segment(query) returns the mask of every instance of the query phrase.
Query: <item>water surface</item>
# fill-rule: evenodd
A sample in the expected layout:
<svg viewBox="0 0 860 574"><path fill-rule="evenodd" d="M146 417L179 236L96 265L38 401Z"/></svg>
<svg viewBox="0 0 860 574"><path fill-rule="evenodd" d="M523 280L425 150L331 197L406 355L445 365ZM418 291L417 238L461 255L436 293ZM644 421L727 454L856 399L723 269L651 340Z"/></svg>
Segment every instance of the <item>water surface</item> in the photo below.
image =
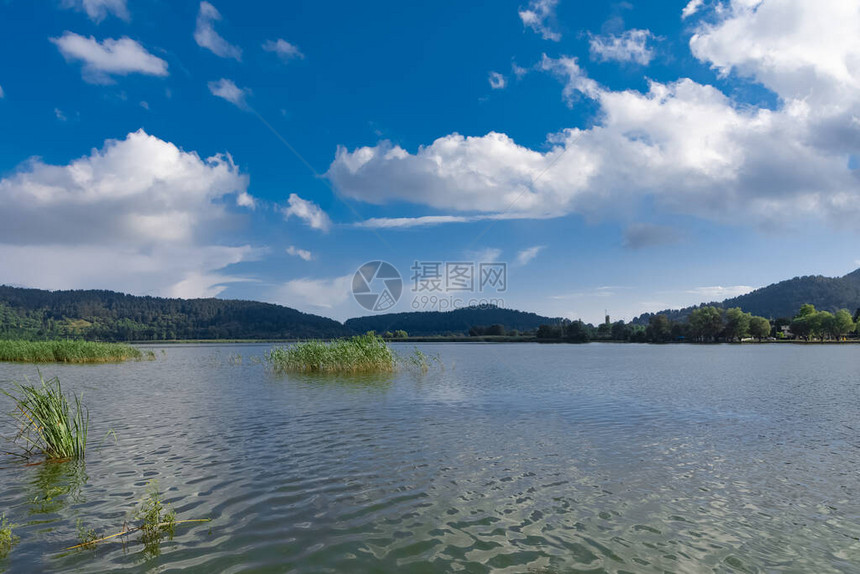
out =
<svg viewBox="0 0 860 574"><path fill-rule="evenodd" d="M42 366L43 376L59 375L66 389L83 392L91 415L90 447L85 465L61 464L26 466L6 457L0 470L0 511L16 524L20 542L0 566L10 571L314 572L860 572L860 349L856 346L647 346L643 345L425 344L421 350L439 356L445 368L368 377L283 376L270 373L260 361L268 345L212 345L155 347L157 361L95 366ZM157 555L136 544L105 543L94 550L62 552L76 542L76 520L107 535L119 531L154 478L180 518L213 518L209 524L177 527L176 537L163 543ZM37 376L35 366L0 363L0 385ZM4 419L0 434L15 432ZM110 428L118 439L101 440Z"/></svg>

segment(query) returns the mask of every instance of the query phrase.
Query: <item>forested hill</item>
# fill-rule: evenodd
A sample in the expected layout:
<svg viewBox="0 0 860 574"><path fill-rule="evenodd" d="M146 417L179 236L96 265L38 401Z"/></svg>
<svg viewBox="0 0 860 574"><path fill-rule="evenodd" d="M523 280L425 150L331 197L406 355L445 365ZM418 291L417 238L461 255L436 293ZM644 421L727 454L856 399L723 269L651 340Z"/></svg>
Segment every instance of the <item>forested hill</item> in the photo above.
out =
<svg viewBox="0 0 860 574"><path fill-rule="evenodd" d="M337 337L350 334L349 330L337 321L277 305L250 301L211 299L173 299L135 296L101 290L48 291L0 286L0 338L21 338L36 339L71 336L110 341L136 341L178 339L244 339Z"/></svg>
<svg viewBox="0 0 860 574"><path fill-rule="evenodd" d="M721 302L703 303L703 305L712 305L726 309L735 307L739 307L746 312L772 319L793 317L803 304L812 304L819 310L834 312L840 309L847 309L853 313L860 307L860 269L841 277L805 276L779 282L756 290L744 295L728 299ZM683 309L660 311L671 320L684 319L696 306ZM651 314L644 314L633 321L634 323L647 324Z"/></svg>
<svg viewBox="0 0 860 574"><path fill-rule="evenodd" d="M355 332L364 332L372 330L380 333L404 330L411 336L452 335L467 335L472 327L502 325L505 332L536 330L541 324L556 324L562 320L540 316L534 313L499 308L494 306L470 307L444 312L434 311L386 314L348 319L345 325Z"/></svg>

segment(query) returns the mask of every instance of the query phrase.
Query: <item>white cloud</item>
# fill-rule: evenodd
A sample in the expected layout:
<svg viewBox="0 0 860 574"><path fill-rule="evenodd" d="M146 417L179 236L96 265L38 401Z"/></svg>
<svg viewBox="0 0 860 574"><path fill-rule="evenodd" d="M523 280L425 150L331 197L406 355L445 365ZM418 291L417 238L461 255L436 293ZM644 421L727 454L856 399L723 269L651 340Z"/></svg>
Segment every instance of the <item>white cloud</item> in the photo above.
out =
<svg viewBox="0 0 860 574"><path fill-rule="evenodd" d="M561 41L561 34L553 29L556 18L555 11L559 0L530 0L528 8L522 9L518 12L524 26L531 28L536 33L540 34L543 39L557 41Z"/></svg>
<svg viewBox="0 0 860 574"><path fill-rule="evenodd" d="M2 86L0 86L0 99L4 98L5 96L5 94L2 88Z"/></svg>
<svg viewBox="0 0 860 574"><path fill-rule="evenodd" d="M58 120L63 122L67 121L67 117L59 108L55 108L54 111L55 116Z"/></svg>
<svg viewBox="0 0 860 574"><path fill-rule="evenodd" d="M97 23L101 22L111 13L122 20L129 21L130 17L125 0L63 0L63 6L85 12L90 19Z"/></svg>
<svg viewBox="0 0 860 574"><path fill-rule="evenodd" d="M516 263L521 266L525 265L534 259L545 246L534 246L529 248L524 249L518 252L516 258Z"/></svg>
<svg viewBox="0 0 860 574"><path fill-rule="evenodd" d="M591 58L601 61L615 61L625 63L635 63L646 67L654 57L654 51L647 43L655 37L649 30L637 29L625 30L621 35L613 35L591 36L589 42Z"/></svg>
<svg viewBox="0 0 860 574"><path fill-rule="evenodd" d="M684 292L693 295L699 298L699 302L719 302L725 299L735 297L746 294L756 289L755 287L740 285L736 286L714 286L698 287L687 290Z"/></svg>
<svg viewBox="0 0 860 574"><path fill-rule="evenodd" d="M690 0L685 6L682 11L682 19L686 19L695 14L701 9L704 3L704 0Z"/></svg>
<svg viewBox="0 0 860 574"><path fill-rule="evenodd" d="M489 82L492 89L503 89L506 87L507 83L505 76L497 72L490 72L489 77Z"/></svg>
<svg viewBox="0 0 860 574"><path fill-rule="evenodd" d="M301 197L294 193L289 196L288 205L281 209L285 219L295 216L303 220L312 228L327 232L331 228L332 222L326 213L319 206L312 202L301 198Z"/></svg>
<svg viewBox="0 0 860 574"><path fill-rule="evenodd" d="M298 248L294 246L289 246L285 249L287 253L292 256L296 256L306 261L310 261L313 257L311 252L308 250Z"/></svg>
<svg viewBox="0 0 860 574"><path fill-rule="evenodd" d="M810 218L849 225L860 213L860 175L848 167L847 155L860 153L860 91L854 89L860 71L846 78L831 70L834 63L807 56L807 81L804 87L771 79L770 70L787 68L788 78L795 72L777 56L748 69L785 95L777 110L739 104L714 87L683 78L669 83L651 82L647 91L611 91L586 76L574 57L544 58L538 67L559 77L564 85L563 96L569 103L579 96L592 99L598 107L597 121L588 129L572 128L548 136L546 146L539 151L519 145L505 134L495 133L470 137L451 134L411 152L385 141L350 151L340 146L326 174L345 196L375 204L407 201L454 214L364 221L366 227L398 227L502 217L546 217L577 213L610 217L635 215L640 203L651 200L661 209L735 224L786 225L789 221ZM827 52L853 70L860 58L853 56L860 38L860 15L857 34L833 33L841 42L841 52L825 41ZM698 37L701 58L707 49L721 56L718 62L731 62L726 54L742 58L702 32ZM838 9L829 13L834 27L854 30L855 23ZM815 54L815 44L810 38L801 48ZM764 5L752 15L740 10L742 21L762 13ZM808 97L826 105L811 106ZM776 31L772 42L783 44ZM775 20L768 22L774 30L780 30ZM724 28L717 26L711 33L719 35ZM782 0L794 9L794 1Z"/></svg>
<svg viewBox="0 0 860 574"><path fill-rule="evenodd" d="M236 196L236 205L242 207L246 207L253 210L256 209L256 205L257 203L255 198L246 192L243 191Z"/></svg>
<svg viewBox="0 0 860 574"><path fill-rule="evenodd" d="M305 312L320 314L340 320L344 320L349 317L354 315L357 306L352 299L351 293L353 273L344 276L324 279L310 278L299 278L286 282L274 291L269 297L269 301L298 309Z"/></svg>
<svg viewBox="0 0 860 574"><path fill-rule="evenodd" d="M0 283L17 283L42 288L111 288L133 293L169 296L214 296L229 282L241 279L223 271L226 266L256 257L256 250L248 245L227 246L218 232L230 228L233 217L222 200L227 196L245 193L248 183L229 156L216 155L205 160L140 130L129 134L124 140L108 140L102 148L62 166L48 165L35 158L22 166L18 172L0 181L0 201L5 207L0 213Z"/></svg>
<svg viewBox="0 0 860 574"><path fill-rule="evenodd" d="M88 38L67 31L60 38L50 38L67 61L79 61L83 63L82 74L85 81L92 83L113 83L111 76L137 73L162 77L168 75L168 63L150 53L137 42L127 37L117 39L106 39L100 43L92 36Z"/></svg>
<svg viewBox="0 0 860 574"><path fill-rule="evenodd" d="M589 78L579 65L577 57L567 57L563 56L557 59L553 59L544 54L538 68L551 73L563 81L565 85L562 94L564 99L571 108L575 98L581 94L591 98L598 98L601 90L597 82Z"/></svg>
<svg viewBox="0 0 860 574"><path fill-rule="evenodd" d="M294 59L304 59L304 54L300 51L298 47L282 39L277 39L276 41L268 40L261 46L265 51L274 52L285 62Z"/></svg>
<svg viewBox="0 0 860 574"><path fill-rule="evenodd" d="M214 28L215 22L220 21L222 17L218 10L210 3L206 1L202 1L199 8L194 35L194 39L199 46L208 49L216 55L223 58L231 58L241 62L242 51L239 47L231 44L224 39Z"/></svg>
<svg viewBox="0 0 860 574"><path fill-rule="evenodd" d="M209 81L208 86L211 93L216 96L224 99L232 103L242 109L246 109L247 105L246 98L250 90L240 88L231 80L223 78L217 81Z"/></svg>
<svg viewBox="0 0 860 574"><path fill-rule="evenodd" d="M690 40L690 47L694 55L724 74L732 72L754 79L787 101L796 100L815 106L856 107L860 88L860 7L855 0L822 0L814 3L803 0L733 0L728 8L718 12L718 22L711 24L702 24Z"/></svg>

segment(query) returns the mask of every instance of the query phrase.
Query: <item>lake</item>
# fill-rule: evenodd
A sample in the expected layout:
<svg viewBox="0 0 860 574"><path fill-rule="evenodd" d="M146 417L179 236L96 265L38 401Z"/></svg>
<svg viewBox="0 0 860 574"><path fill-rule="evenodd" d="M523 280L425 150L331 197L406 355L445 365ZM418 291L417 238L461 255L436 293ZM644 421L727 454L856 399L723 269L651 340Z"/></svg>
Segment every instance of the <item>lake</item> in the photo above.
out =
<svg viewBox="0 0 860 574"><path fill-rule="evenodd" d="M94 366L43 365L42 375L59 376L65 390L81 391L92 416L87 462L26 466L9 456L0 459L0 512L15 524L20 541L0 564L7 572L101 572L119 570L173 572L795 572L860 572L860 346L797 345L700 346L484 344L421 344L418 348L441 359L442 368L382 376L339 377L275 375L260 360L270 345L155 345L156 361ZM77 543L76 522L107 535L120 531L154 479L179 519L212 518L211 523L178 525L175 536L150 553L132 537L128 543L104 542L92 550L62 551ZM34 365L0 363L0 388L38 375ZM0 433L10 435L15 428L4 418ZM2 414L11 411L10 400L0 396ZM393 345L406 354L412 345Z"/></svg>

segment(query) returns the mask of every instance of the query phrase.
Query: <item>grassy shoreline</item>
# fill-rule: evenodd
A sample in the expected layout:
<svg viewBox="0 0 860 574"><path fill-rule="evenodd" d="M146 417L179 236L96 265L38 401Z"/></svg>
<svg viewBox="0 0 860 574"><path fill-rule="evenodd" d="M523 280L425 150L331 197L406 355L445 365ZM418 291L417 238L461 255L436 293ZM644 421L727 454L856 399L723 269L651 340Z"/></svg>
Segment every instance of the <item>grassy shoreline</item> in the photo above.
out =
<svg viewBox="0 0 860 574"><path fill-rule="evenodd" d="M0 340L0 361L11 362L40 363L69 363L84 364L122 362L128 360L140 360L145 358L145 353L130 345L122 343L104 343L76 340L29 341L17 340Z"/></svg>

